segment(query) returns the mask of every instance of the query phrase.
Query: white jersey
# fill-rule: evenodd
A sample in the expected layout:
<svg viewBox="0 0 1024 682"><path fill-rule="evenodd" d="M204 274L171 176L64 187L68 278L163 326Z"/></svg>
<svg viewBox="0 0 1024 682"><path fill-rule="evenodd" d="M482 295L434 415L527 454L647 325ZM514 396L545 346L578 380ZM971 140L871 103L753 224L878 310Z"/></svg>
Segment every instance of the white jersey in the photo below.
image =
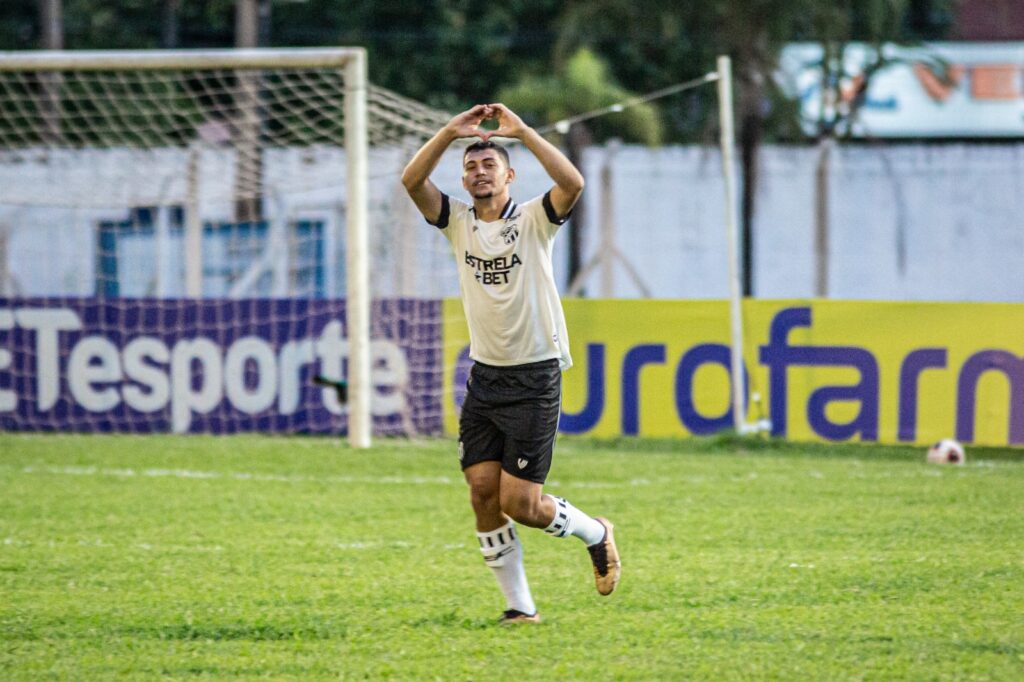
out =
<svg viewBox="0 0 1024 682"><path fill-rule="evenodd" d="M474 207L442 194L442 210L436 225L450 242L456 260L464 309L470 331L470 357L482 363L498 366L520 365L550 359L558 359L563 370L571 366L566 323L553 274L552 257L553 239L565 218L559 219L550 202L549 194L518 205L510 199L498 220L489 222L477 219Z"/></svg>

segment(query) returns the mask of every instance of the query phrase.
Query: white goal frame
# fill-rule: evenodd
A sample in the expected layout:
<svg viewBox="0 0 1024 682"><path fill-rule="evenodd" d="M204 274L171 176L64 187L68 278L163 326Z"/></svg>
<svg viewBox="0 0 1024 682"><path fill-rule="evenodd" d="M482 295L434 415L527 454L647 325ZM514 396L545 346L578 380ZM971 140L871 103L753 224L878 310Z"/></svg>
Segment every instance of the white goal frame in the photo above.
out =
<svg viewBox="0 0 1024 682"><path fill-rule="evenodd" d="M364 48L337 48L243 49L115 51L0 51L0 72L28 72L113 71L246 69L271 68L333 68L343 71L345 87L344 108L345 124L344 145L347 163L346 252L346 322L349 346L348 369L348 441L353 448L370 447L372 427L370 408L370 290L368 260L368 181L367 56ZM186 262L194 267L201 261L200 240L186 237ZM197 296L198 292L190 290L189 295Z"/></svg>

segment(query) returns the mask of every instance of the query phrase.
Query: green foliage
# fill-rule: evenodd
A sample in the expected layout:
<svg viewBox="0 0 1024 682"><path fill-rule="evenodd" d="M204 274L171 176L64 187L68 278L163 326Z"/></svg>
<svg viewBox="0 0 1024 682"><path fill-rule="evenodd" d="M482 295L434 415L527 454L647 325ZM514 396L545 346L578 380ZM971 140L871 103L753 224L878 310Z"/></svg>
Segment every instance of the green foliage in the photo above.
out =
<svg viewBox="0 0 1024 682"><path fill-rule="evenodd" d="M760 451L726 438L694 442L627 439L615 444L569 439L560 441L548 490L614 520L625 573L618 591L606 599L595 594L587 555L576 539L558 540L523 529L527 571L545 623L508 629L494 625L504 603L477 550L472 520L452 441L382 441L369 452L351 450L328 438L0 435L0 678L13 681L35 679L481 679L1019 679L1024 668L1024 574L1018 544L1024 533L1024 465L1017 461L980 462L974 449L965 468L929 467L920 449L770 443Z"/></svg>
<svg viewBox="0 0 1024 682"><path fill-rule="evenodd" d="M516 0L500 3L477 0L430 0L412 3L402 0L385 0L380 2L340 3L333 0L312 0L302 4L274 4L270 37L273 44L289 46L326 44L357 45L368 48L372 81L413 98L450 111L462 110L469 104L492 101L499 87L522 71L543 69L553 41L550 18L556 15L561 4L555 0Z"/></svg>
<svg viewBox="0 0 1024 682"><path fill-rule="evenodd" d="M515 85L503 88L497 98L519 113L526 115L537 125L552 123L571 116L589 112L619 103L635 95L616 84L606 64L588 49L582 48L574 54L560 72L550 76L527 76ZM656 145L662 141L662 128L656 107L646 104L629 107L620 112L589 121L597 141L618 136L627 141Z"/></svg>
<svg viewBox="0 0 1024 682"><path fill-rule="evenodd" d="M0 50L27 49L37 47L39 38L39 12L36 0L5 0L0 5Z"/></svg>
<svg viewBox="0 0 1024 682"><path fill-rule="evenodd" d="M952 0L912 3L907 0L885 0L822 2L815 0L708 0L686 3L667 3L650 0L577 0L569 4L559 19L560 30L556 59L563 58L584 46L592 49L611 63L614 76L631 91L647 92L695 78L713 69L716 55L731 54L737 89L736 108L741 125L747 116L765 120L767 139L800 136L796 123L796 110L774 84L778 52L786 42L797 40L878 42L941 37L944 26L922 16L920 5L949 8ZM668 140L713 139L716 103L711 89L700 89L659 101L658 108L665 113ZM910 15L917 19L912 31L907 27Z"/></svg>
<svg viewBox="0 0 1024 682"><path fill-rule="evenodd" d="M302 3L272 2L266 36L270 46L361 45L370 51L370 74L375 83L452 112L473 103L494 100L498 92L533 78L541 82L551 72L565 73L566 64L584 47L608 65L609 76L626 91L644 93L698 77L713 68L715 55L732 53L739 87L756 91L749 102L738 101L739 108L774 106L767 114L770 135L794 135L793 108L785 104L769 79L778 47L788 40L913 40L941 38L949 26L954 0L884 0L821 2L814 0L700 0L684 4L647 0L512 0L500 3L472 0L346 2L311 0ZM70 49L160 48L166 0L64 0L65 45ZM234 33L234 0L179 2L177 47L231 47ZM710 88L702 88L657 102L665 141L711 139L715 101ZM0 3L0 49L31 49L39 44L38 0L5 0ZM652 122L619 122L611 128L639 126L649 132L633 131L638 139L649 139ZM554 102L536 111L552 109Z"/></svg>

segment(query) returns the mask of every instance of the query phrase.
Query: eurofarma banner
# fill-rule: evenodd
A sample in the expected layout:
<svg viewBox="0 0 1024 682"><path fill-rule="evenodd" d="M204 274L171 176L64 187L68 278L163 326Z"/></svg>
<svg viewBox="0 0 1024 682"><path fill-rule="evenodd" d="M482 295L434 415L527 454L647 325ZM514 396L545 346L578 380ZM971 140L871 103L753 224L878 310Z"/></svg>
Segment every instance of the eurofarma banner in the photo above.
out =
<svg viewBox="0 0 1024 682"><path fill-rule="evenodd" d="M347 350L344 301L283 299L223 300L87 299L0 299L0 429L19 430L227 433L239 431L344 434L347 412L333 391L312 384L314 374L345 378ZM927 443L946 437L983 445L1024 445L1024 304L746 301L744 307L747 421L770 420L773 434L797 440ZM713 301L565 301L575 366L565 374L561 432L596 437L637 436L668 437L709 434L732 426L729 375L730 352L727 302ZM469 365L467 331L459 300L405 300L377 301L373 308L371 410L377 435L439 434L455 433Z"/></svg>
<svg viewBox="0 0 1024 682"><path fill-rule="evenodd" d="M346 406L339 401L335 390L312 384L314 375L343 379L348 352L344 301L284 299L226 300L84 299L0 299L0 429L25 430L229 433L239 431L342 434L347 430ZM441 432L441 369L440 302L425 300L376 301L372 310L371 377L375 388L370 402L376 434L436 434Z"/></svg>
<svg viewBox="0 0 1024 682"><path fill-rule="evenodd" d="M1024 304L766 301L744 302L744 363L749 389L746 399L747 421L769 419L773 435L800 440L926 443L950 436L967 443L997 446L1024 445ZM560 432L598 437L632 436L667 437L712 433L732 425L729 379L730 346L727 302L613 301L566 300L565 304L574 365L565 375ZM455 434L468 363L468 339L459 301L445 301L446 374L452 390L446 392L446 431Z"/></svg>

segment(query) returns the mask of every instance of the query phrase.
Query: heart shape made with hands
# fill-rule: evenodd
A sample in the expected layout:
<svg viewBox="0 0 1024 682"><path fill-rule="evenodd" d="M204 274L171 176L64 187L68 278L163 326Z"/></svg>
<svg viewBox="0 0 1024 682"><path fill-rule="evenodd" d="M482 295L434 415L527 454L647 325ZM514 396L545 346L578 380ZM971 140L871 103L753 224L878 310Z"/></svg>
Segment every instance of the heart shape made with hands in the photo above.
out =
<svg viewBox="0 0 1024 682"><path fill-rule="evenodd" d="M487 107L481 116L476 126L477 130L477 136L486 141L493 136L500 127L500 111L489 107Z"/></svg>

